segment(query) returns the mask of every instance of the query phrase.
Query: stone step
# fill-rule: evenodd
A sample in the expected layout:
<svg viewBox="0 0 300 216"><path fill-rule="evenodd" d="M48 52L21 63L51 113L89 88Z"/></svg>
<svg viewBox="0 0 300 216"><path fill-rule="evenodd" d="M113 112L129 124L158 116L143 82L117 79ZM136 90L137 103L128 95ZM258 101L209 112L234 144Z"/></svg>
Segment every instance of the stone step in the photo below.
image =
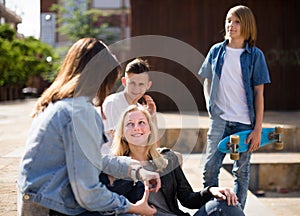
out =
<svg viewBox="0 0 300 216"><path fill-rule="evenodd" d="M284 192L293 191L299 190L300 186L300 182L299 178L300 174L300 153L253 153L251 159L250 179L249 188L254 193L261 190L266 191ZM229 172L231 172L233 162L227 154L223 162L223 167Z"/></svg>
<svg viewBox="0 0 300 216"><path fill-rule="evenodd" d="M173 114L165 113L158 115L158 122L160 133L160 141L161 145L171 148L182 153L201 153L205 152L208 128L209 126L209 118L205 113L201 113L197 115L193 114ZM300 126L284 124L284 122L279 122L277 123L263 123L263 127L274 127L280 125L284 127L283 139L284 145L284 149L280 152L300 152L300 145L297 144L300 143ZM268 145L259 149L258 152L275 152L273 145Z"/></svg>

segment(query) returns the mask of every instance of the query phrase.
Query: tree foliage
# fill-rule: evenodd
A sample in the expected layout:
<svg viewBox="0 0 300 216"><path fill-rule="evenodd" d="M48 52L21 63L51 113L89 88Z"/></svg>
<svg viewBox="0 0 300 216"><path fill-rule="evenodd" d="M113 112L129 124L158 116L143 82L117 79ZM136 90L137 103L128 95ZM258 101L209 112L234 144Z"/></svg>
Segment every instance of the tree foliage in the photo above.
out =
<svg viewBox="0 0 300 216"><path fill-rule="evenodd" d="M56 11L57 15L58 32L65 36L73 43L81 38L88 37L92 37L97 38L101 37L101 40L108 44L113 43L117 36L108 31L109 23L99 23L98 18L106 15L99 10L95 9L88 9L88 5L92 2L90 1L82 2L80 3L75 0L63 0L58 4L53 4L50 11Z"/></svg>
<svg viewBox="0 0 300 216"><path fill-rule="evenodd" d="M0 51L1 55L0 62L0 86L11 85L25 85L27 81L30 76L40 76L49 82L53 81L54 76L56 75L57 65L54 61L58 58L55 55L53 48L48 45L43 43L36 39L32 37L24 38L16 38L16 31L6 24L0 26ZM52 59L51 63L48 59Z"/></svg>

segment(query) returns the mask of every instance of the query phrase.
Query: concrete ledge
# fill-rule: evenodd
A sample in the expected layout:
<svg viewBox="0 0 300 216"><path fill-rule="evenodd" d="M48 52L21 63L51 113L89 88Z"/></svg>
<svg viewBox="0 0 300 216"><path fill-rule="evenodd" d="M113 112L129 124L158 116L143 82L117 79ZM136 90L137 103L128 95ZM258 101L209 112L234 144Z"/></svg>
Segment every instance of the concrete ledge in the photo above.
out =
<svg viewBox="0 0 300 216"><path fill-rule="evenodd" d="M250 178L249 189L254 192L258 190L273 191L278 192L282 190L289 190L287 191L299 190L300 186L300 178L299 180L300 172L300 153L253 153L252 156L251 161ZM231 172L232 165L233 161L229 159L229 155L226 155L223 163L223 167L230 172Z"/></svg>
<svg viewBox="0 0 300 216"><path fill-rule="evenodd" d="M158 122L161 139L160 141L162 145L173 149L182 153L203 153L205 150L207 142L207 134L209 126L209 119L206 113L202 112L197 113L183 113L179 114L161 113L158 114ZM283 140L284 144L284 148L281 152L300 152L300 145L297 144L300 142L300 125L289 124L291 120L289 119L285 120L279 119L277 123L270 123L270 120L263 123L263 127L274 127L280 125L284 127ZM272 144L270 144L259 149L257 152L277 152ZM293 117L297 119L297 116ZM270 117L266 118L269 119ZM272 121L276 122L275 120Z"/></svg>

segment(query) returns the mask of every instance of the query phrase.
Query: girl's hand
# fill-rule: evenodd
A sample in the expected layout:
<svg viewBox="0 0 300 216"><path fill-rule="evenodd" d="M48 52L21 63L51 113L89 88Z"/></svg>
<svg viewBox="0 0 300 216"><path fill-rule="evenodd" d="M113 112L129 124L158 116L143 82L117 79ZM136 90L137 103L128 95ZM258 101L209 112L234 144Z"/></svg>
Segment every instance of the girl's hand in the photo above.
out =
<svg viewBox="0 0 300 216"><path fill-rule="evenodd" d="M254 129L249 135L246 141L246 144L250 144L249 149L249 150L247 151L252 152L256 150L259 149L261 140L261 134L262 130L261 128L259 129Z"/></svg>
<svg viewBox="0 0 300 216"><path fill-rule="evenodd" d="M149 189L148 186L145 186L145 191L143 196L141 200L137 201L135 204L131 204L130 206L129 213L133 213L145 216L149 216L155 214L157 211L155 207L151 205L150 207L148 204L149 193Z"/></svg>
<svg viewBox="0 0 300 216"><path fill-rule="evenodd" d="M228 206L233 205L234 207L237 203L238 205L238 199L236 195L231 189L227 188L216 187L213 187L209 188L209 190L212 195L218 199L223 200L227 200L227 202Z"/></svg>
<svg viewBox="0 0 300 216"><path fill-rule="evenodd" d="M141 169L139 169L139 174L138 172L139 180L143 181L145 186L147 186L148 190L150 189L151 192L158 192L161 186L161 182L160 177L158 173L149 171L143 168Z"/></svg>

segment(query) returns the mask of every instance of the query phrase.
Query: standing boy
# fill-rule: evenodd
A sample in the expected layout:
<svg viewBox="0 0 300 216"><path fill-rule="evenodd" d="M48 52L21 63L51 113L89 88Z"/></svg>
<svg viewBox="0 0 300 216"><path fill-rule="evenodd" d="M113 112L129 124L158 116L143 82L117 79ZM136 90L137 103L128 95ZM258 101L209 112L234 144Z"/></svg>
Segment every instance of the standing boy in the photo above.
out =
<svg viewBox="0 0 300 216"><path fill-rule="evenodd" d="M264 107L264 84L270 83L269 73L263 52L255 46L256 38L256 24L254 16L252 12L248 7L240 5L232 8L228 12L225 21L225 41L213 45L208 54L205 61L200 69L199 74L205 80L203 84L204 88L204 93L210 118L210 126L207 138L207 155L204 167L204 186L213 185L218 186L218 176L225 154L218 151L217 146L220 140L224 137L243 130L253 129L246 142L250 145L249 152L242 153L239 160L234 162L232 171L234 178L234 188L243 209L245 206L249 182L250 162L251 152L259 148L261 136Z"/></svg>

